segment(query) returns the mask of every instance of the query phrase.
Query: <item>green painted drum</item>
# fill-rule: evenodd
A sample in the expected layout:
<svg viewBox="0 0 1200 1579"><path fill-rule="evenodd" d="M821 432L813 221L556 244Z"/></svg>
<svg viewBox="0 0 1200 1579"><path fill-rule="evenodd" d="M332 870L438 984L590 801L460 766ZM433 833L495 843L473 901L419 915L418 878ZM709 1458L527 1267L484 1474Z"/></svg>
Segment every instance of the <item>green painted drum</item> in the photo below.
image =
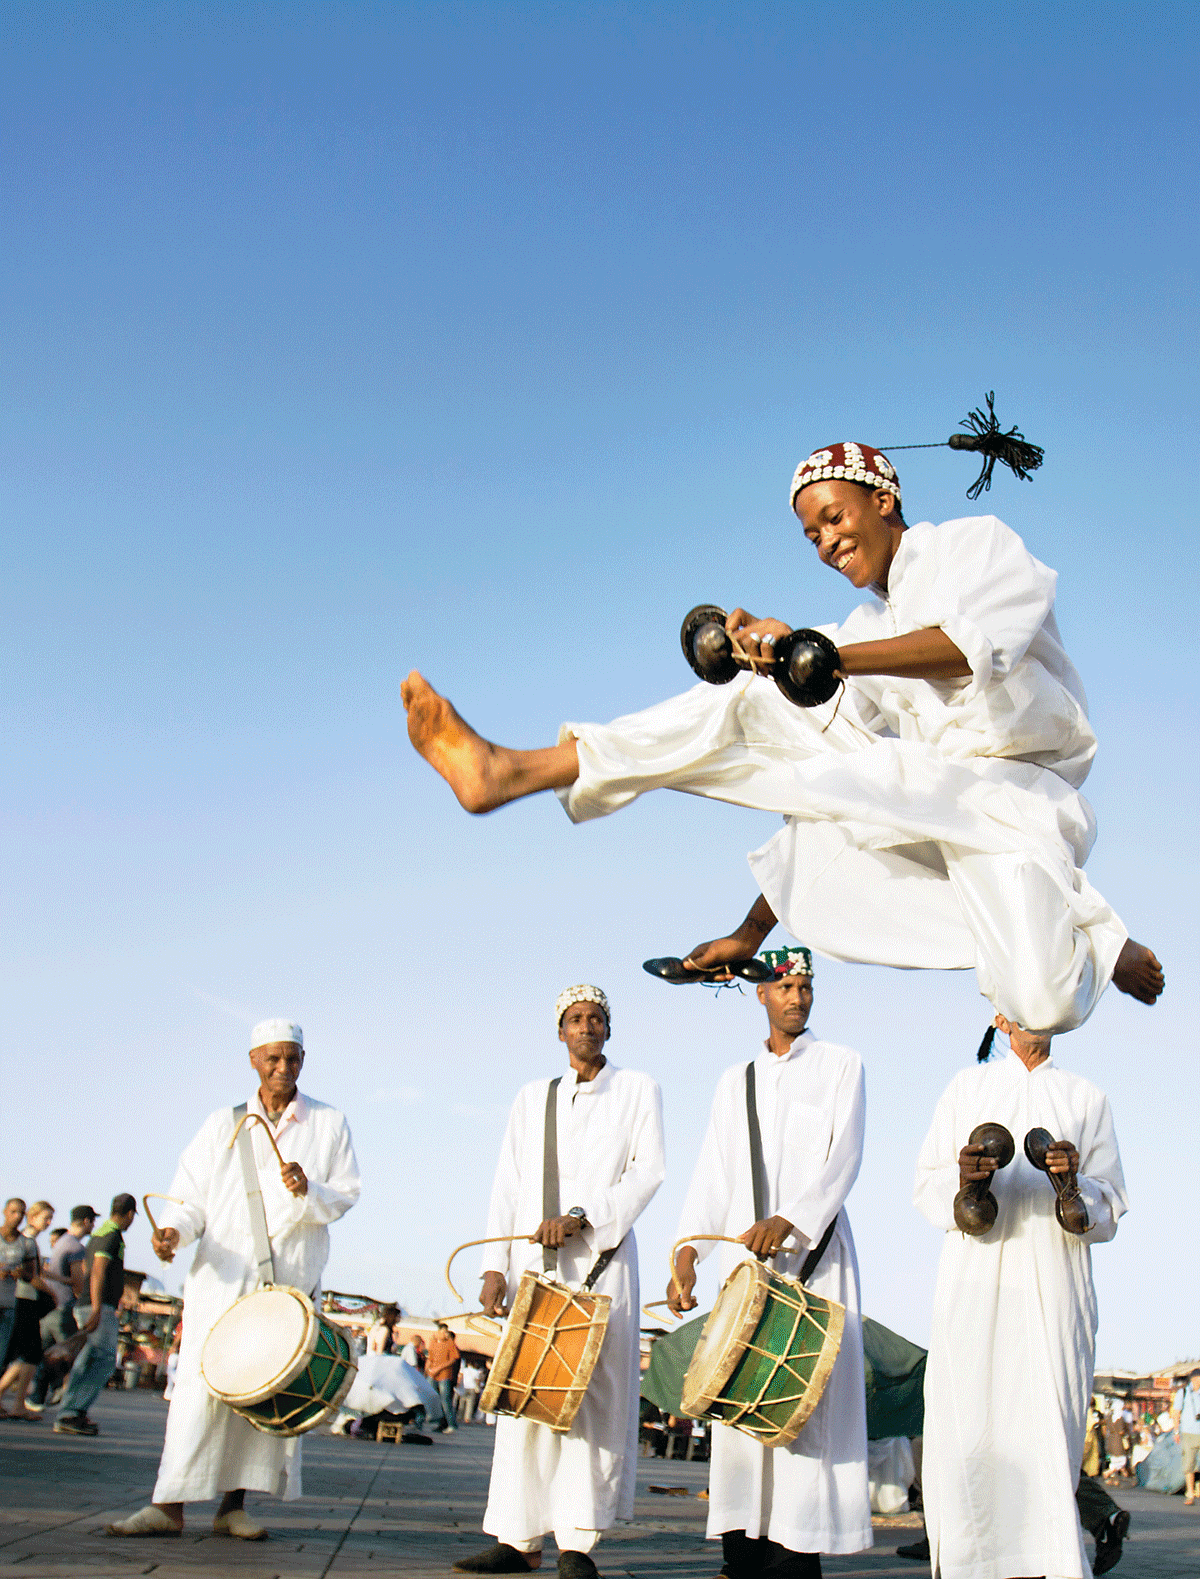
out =
<svg viewBox="0 0 1200 1579"><path fill-rule="evenodd" d="M845 1308L806 1289L799 1281L774 1273L754 1260L739 1263L726 1281L704 1327L683 1382L682 1406L685 1413L732 1426L771 1448L793 1441L819 1402L840 1348Z"/></svg>
<svg viewBox="0 0 1200 1579"><path fill-rule="evenodd" d="M335 1411L352 1384L357 1368L348 1338L340 1327L323 1319L304 1292L284 1286L269 1286L242 1297L217 1320L205 1342L201 1359L201 1374L211 1393L258 1429L273 1435L290 1436L312 1430Z"/></svg>

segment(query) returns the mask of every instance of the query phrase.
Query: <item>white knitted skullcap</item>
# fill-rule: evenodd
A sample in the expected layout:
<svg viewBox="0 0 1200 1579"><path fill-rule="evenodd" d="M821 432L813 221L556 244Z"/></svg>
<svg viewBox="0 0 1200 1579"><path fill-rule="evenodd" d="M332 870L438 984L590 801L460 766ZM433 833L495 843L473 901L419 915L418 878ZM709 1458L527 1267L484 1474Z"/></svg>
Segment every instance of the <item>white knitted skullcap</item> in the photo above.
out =
<svg viewBox="0 0 1200 1579"><path fill-rule="evenodd" d="M304 1044L302 1028L299 1024L283 1019L274 1018L262 1021L252 1028L250 1050L266 1045L278 1042L292 1042L303 1048Z"/></svg>
<svg viewBox="0 0 1200 1579"><path fill-rule="evenodd" d="M591 1002L600 1006L611 1030L611 1014L609 1002L604 991L594 985L580 984L569 988L560 993L555 1003L555 1017L556 1029L560 1026L564 1014L571 1005L581 1002Z"/></svg>

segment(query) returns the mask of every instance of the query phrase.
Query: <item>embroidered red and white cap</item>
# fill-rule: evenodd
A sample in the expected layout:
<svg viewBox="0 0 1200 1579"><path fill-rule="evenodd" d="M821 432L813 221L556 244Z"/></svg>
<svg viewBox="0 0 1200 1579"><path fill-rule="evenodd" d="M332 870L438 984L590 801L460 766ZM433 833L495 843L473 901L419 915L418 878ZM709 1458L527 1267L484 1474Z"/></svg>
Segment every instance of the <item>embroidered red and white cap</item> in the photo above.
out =
<svg viewBox="0 0 1200 1579"><path fill-rule="evenodd" d="M896 469L882 452L869 445L848 441L816 450L798 466L792 480L790 502L794 510L797 494L809 484L830 479L845 480L893 493L898 503L902 503L902 496Z"/></svg>

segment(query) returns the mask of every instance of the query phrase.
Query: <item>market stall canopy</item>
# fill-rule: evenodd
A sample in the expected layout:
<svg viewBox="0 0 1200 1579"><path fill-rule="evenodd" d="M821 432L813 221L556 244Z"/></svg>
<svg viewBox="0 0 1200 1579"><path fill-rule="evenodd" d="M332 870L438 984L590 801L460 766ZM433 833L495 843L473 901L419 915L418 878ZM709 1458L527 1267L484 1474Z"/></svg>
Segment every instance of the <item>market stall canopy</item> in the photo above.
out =
<svg viewBox="0 0 1200 1579"><path fill-rule="evenodd" d="M867 1434L870 1439L921 1436L923 1428L923 1385L927 1351L869 1318L863 1319L864 1379L867 1408ZM642 1378L641 1394L667 1415L683 1416L681 1397L683 1379L707 1316L697 1317L655 1341L648 1368Z"/></svg>

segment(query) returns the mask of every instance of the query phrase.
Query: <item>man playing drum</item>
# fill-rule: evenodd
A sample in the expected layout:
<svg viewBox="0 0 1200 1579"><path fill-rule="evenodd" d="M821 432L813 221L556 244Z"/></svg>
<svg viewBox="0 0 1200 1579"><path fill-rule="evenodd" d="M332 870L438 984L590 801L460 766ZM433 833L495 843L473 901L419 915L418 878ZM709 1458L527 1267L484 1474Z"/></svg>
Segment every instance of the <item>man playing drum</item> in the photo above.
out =
<svg viewBox="0 0 1200 1579"><path fill-rule="evenodd" d="M859 1172L864 1142L865 1084L860 1055L846 1047L820 1040L806 1029L813 998L810 950L795 946L759 955L775 974L755 990L767 1013L769 1034L753 1065L753 1101L761 1143L761 1170L756 1191L745 1063L734 1064L719 1078L708 1128L681 1216L678 1235L728 1235L741 1241L720 1246L723 1277L752 1252L785 1276L797 1277L811 1250L826 1245L804 1285L846 1308L840 1351L819 1402L793 1442L772 1449L728 1425L713 1424L708 1537L723 1539L724 1573L732 1579L820 1579L820 1553L853 1553L872 1546L858 1267L844 1202ZM681 1247L667 1301L677 1314L695 1308L696 1265L711 1245Z"/></svg>
<svg viewBox="0 0 1200 1579"><path fill-rule="evenodd" d="M293 1500L301 1495L300 1436L273 1436L260 1431L211 1395L201 1375L201 1354L210 1331L221 1316L261 1281L240 1146L249 1137L274 1265L273 1283L298 1289L319 1302L318 1286L329 1252L328 1226L353 1206L360 1192L360 1176L347 1122L342 1113L299 1092L296 1084L305 1059L301 1026L275 1018L253 1028L249 1058L260 1083L243 1112L263 1120L286 1162L282 1170L263 1124L247 1123L233 1150L230 1145L243 1111L225 1106L212 1114L183 1152L169 1193L176 1203L166 1207L152 1242L158 1258L168 1263L180 1247L197 1243L185 1285L183 1339L153 1503L106 1529L115 1536L176 1536L182 1531L184 1503L222 1497L214 1532L259 1541L268 1535L242 1508L247 1489Z"/></svg>
<svg viewBox="0 0 1200 1579"><path fill-rule="evenodd" d="M611 1256L592 1288L612 1301L596 1367L569 1432L559 1432L531 1420L503 1415L497 1421L491 1481L483 1529L497 1538L494 1547L453 1564L456 1572L521 1574L541 1567L544 1536L552 1531L559 1549L558 1572L566 1579L590 1579L598 1573L590 1554L604 1529L633 1514L640 1371L637 1250L632 1228L664 1177L661 1094L649 1075L614 1066L603 1053L612 1030L608 1000L600 988L580 984L561 993L554 1008L559 1039L567 1048L568 1067L552 1092L544 1078L523 1087L512 1108L496 1171L488 1218L488 1236L530 1236L489 1247L483 1262L482 1305L496 1316L510 1303L524 1271L546 1271L559 1282L578 1290L603 1256Z"/></svg>
<svg viewBox="0 0 1200 1579"><path fill-rule="evenodd" d="M1080 792L1096 748L1082 682L1064 649L1054 613L1056 577L1005 524L990 515L907 526L895 467L870 445L844 442L809 455L792 478L791 505L820 560L870 596L841 627L827 626L845 691L815 708L796 707L765 675L790 626L736 609L725 623L742 648L739 667L756 666L727 684L707 685L610 724L566 723L555 746L519 752L484 741L415 670L401 686L410 738L470 812L482 813L525 795L553 788L573 822L606 815L651 789L665 787L785 815L785 827L749 860L763 897L733 934L693 952L693 965L717 966L748 958L780 917L792 933L833 958L908 968L975 969L981 992L1013 1023L1049 1032L1071 1030L1087 1018L1108 982L1149 1004L1163 991L1163 972L1151 951L1135 941L1082 871L1096 835L1094 814Z"/></svg>
<svg viewBox="0 0 1200 1579"><path fill-rule="evenodd" d="M974 1579L978 1575L1045 1575L1057 1579L1083 1579L1089 1572L1076 1500L1092 1389L1097 1308L1089 1247L1112 1239L1127 1205L1123 1175L1108 1099L1090 1082L1053 1064L1049 1037L1032 1037L998 1015L994 1026L1010 1039L1008 1053L959 1072L940 1099L918 1160L914 1190L915 1206L945 1235L938 1274L926 1374L922 1487L932 1566L945 1579ZM1114 1565L1128 1520L1118 1509L1097 1532L1097 1574ZM987 1154L977 1127L1008 1135L1001 1157ZM979 1053L988 1059L990 1036Z"/></svg>

